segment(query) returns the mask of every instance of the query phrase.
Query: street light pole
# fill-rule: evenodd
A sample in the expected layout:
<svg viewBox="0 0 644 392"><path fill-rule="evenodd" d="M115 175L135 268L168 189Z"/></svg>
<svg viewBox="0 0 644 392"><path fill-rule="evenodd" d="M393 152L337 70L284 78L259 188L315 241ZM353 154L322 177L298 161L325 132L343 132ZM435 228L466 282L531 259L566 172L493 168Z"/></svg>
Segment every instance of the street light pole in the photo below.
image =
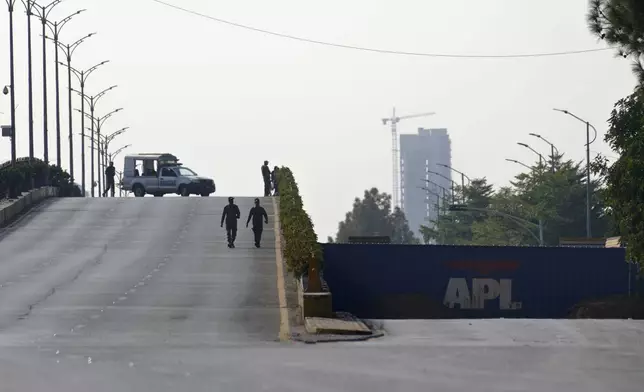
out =
<svg viewBox="0 0 644 392"><path fill-rule="evenodd" d="M68 70L68 101L69 105L68 109L69 123L69 148L70 170L71 181L73 182L75 178L74 176L73 135L72 96L72 81L71 60L76 49L87 39L96 34L97 33L91 33L69 45L65 45L59 41L58 42L59 47L63 50L66 58L67 64L61 62L60 65L67 66Z"/></svg>
<svg viewBox="0 0 644 392"><path fill-rule="evenodd" d="M454 186L456 183L450 178L440 173L428 170L425 171L428 173L433 174L445 179L451 183L451 188L452 202L454 205L455 201L455 197Z"/></svg>
<svg viewBox="0 0 644 392"><path fill-rule="evenodd" d="M575 115L567 110L559 109L552 109L554 110L568 115L586 124L586 137L587 141L586 146L586 182L586 234L587 238L592 238L591 227L591 198L590 185L591 187L590 178L590 145L596 140L598 133L596 128L591 124L587 121ZM590 139L590 128L594 129L594 137L592 141Z"/></svg>
<svg viewBox="0 0 644 392"><path fill-rule="evenodd" d="M124 108L118 108L100 118L92 118L91 121L95 121L96 133L96 140L97 142L101 140L101 129L105 121L115 114ZM100 168L100 164L101 160L100 152L97 148L97 162L99 162L98 167L99 171L98 176L98 193L100 198L101 192L101 186L102 172ZM85 116L89 116L86 113Z"/></svg>
<svg viewBox="0 0 644 392"><path fill-rule="evenodd" d="M53 41L55 46L55 74L56 96L56 141L57 165L60 169L62 167L61 158L61 134L60 111L60 96L59 73L59 36L60 32L66 23L70 21L73 17L85 11L85 9L82 9L59 21L51 22L46 19L46 23L53 35L54 38L44 37Z"/></svg>
<svg viewBox="0 0 644 392"><path fill-rule="evenodd" d="M539 161L540 165L543 164L543 159L544 161L543 155L541 154L530 146L528 144L519 142L517 144L530 150L539 156Z"/></svg>
<svg viewBox="0 0 644 392"><path fill-rule="evenodd" d="M16 136L15 103L15 77L14 54L13 18L13 13L15 4L15 0L6 0L9 14L9 41L10 55L9 53L10 61L10 81L11 119L11 159L12 165L15 165L16 159Z"/></svg>
<svg viewBox="0 0 644 392"><path fill-rule="evenodd" d="M50 12L63 0L55 0L45 6L40 6L34 2L34 6L35 14L39 17L42 24L42 35L43 57L43 133L44 155L44 161L48 169L49 166L49 151L48 147L49 142L48 133L48 113L47 90L47 63L46 40L46 33L47 19Z"/></svg>
<svg viewBox="0 0 644 392"><path fill-rule="evenodd" d="M93 150L94 150L95 136L94 137L95 132L94 115L96 105L100 99L108 92L112 90L118 86L114 85L106 89L93 96L89 97L82 92L75 90L74 91L81 96L81 97L88 105L90 109L90 114L91 126L90 130L91 134L90 141L91 139L91 150L90 157L91 165L90 169L91 175L90 181L91 185L91 197L95 197L94 187L95 181L95 162Z"/></svg>
<svg viewBox="0 0 644 392"><path fill-rule="evenodd" d="M551 149L551 162L553 175L555 172L555 150L558 157L559 151L554 144L550 142L542 136L538 134L534 133L529 133L530 136L533 136L538 138L550 145Z"/></svg>
<svg viewBox="0 0 644 392"><path fill-rule="evenodd" d="M36 5L35 0L22 0L23 3L26 9L28 34L27 33L28 49L28 98L29 130L29 159L30 161L34 159L34 150L33 127L33 91L32 68L32 54L31 23L31 16L33 15L33 11Z"/></svg>
<svg viewBox="0 0 644 392"><path fill-rule="evenodd" d="M539 230L540 242L543 246L543 220L540 216L539 219ZM506 161L518 164L523 166L529 169L534 172L534 168L532 168L525 164L519 161L511 159L506 159Z"/></svg>
<svg viewBox="0 0 644 392"><path fill-rule="evenodd" d="M446 168L455 172L461 175L462 183L462 193L463 203L465 203L465 180L467 177L468 183L468 184L471 183L471 179L466 175L462 172L451 167L451 166L444 164L436 164L439 166Z"/></svg>
<svg viewBox="0 0 644 392"><path fill-rule="evenodd" d="M84 123L85 121L85 99L81 99L81 132L83 137L81 139L81 171L82 187L85 192L86 188L86 184L85 180L86 176L85 163L85 139L84 141L85 129ZM86 82L88 78L96 69L110 61L104 61L91 67L87 71L82 70L78 70L74 68L70 65L67 66L74 74L77 78L79 82L81 88L80 93L81 97L84 97L84 90Z"/></svg>

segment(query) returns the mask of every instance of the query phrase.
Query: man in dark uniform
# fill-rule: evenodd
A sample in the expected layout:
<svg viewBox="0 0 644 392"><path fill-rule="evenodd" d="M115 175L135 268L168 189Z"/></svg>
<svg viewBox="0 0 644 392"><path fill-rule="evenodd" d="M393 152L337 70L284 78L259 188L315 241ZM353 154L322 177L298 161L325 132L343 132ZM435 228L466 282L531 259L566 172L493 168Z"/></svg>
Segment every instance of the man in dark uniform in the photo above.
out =
<svg viewBox="0 0 644 392"><path fill-rule="evenodd" d="M260 247L260 243L263 230L263 223L268 224L268 217L266 212L264 208L260 206L260 202L257 197L255 200L255 207L251 208L246 225L247 228L252 218L253 224L253 229L255 242L255 246L258 248Z"/></svg>
<svg viewBox="0 0 644 392"><path fill-rule="evenodd" d="M106 186L104 192L103 197L107 197L108 191L112 190L111 191L111 196L114 197L115 195L115 176L116 174L114 165L113 167L113 162L110 162L108 167L107 167L105 171L106 181Z"/></svg>
<svg viewBox="0 0 644 392"><path fill-rule="evenodd" d="M238 207L234 202L234 197L228 197L229 204L225 206L222 214L221 223L221 227L223 227L224 219L226 222L226 227L228 243L228 248L234 248L234 242L236 238L237 230L237 221L240 217L240 211Z"/></svg>
<svg viewBox="0 0 644 392"><path fill-rule="evenodd" d="M271 172L269 167L268 166L269 161L264 161L264 165L261 167L262 175L264 183L264 196L266 197L271 195Z"/></svg>

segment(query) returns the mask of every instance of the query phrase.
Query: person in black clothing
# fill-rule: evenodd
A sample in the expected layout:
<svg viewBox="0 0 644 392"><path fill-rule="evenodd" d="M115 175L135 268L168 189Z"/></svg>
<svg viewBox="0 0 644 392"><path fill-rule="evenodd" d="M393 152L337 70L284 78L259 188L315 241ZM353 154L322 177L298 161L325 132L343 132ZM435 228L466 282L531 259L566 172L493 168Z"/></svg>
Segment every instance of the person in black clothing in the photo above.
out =
<svg viewBox="0 0 644 392"><path fill-rule="evenodd" d="M278 166L275 166L273 171L271 174L274 192L273 193L274 196L279 196L278 185L278 178L279 170Z"/></svg>
<svg viewBox="0 0 644 392"><path fill-rule="evenodd" d="M234 248L234 242L236 238L237 230L237 221L240 217L240 211L238 207L234 202L234 198L229 196L229 204L225 206L222 214L221 223L221 228L226 220L226 227L228 243L228 248Z"/></svg>
<svg viewBox="0 0 644 392"><path fill-rule="evenodd" d="M108 167L107 167L105 171L106 181L106 186L103 195L103 197L107 197L107 194L110 189L111 191L111 197L115 197L115 176L116 174L114 165L113 167L113 162L110 162Z"/></svg>
<svg viewBox="0 0 644 392"><path fill-rule="evenodd" d="M271 172L269 167L268 166L269 161L264 161L264 165L261 167L262 175L264 183L264 196L266 197L271 195Z"/></svg>
<svg viewBox="0 0 644 392"><path fill-rule="evenodd" d="M255 207L251 208L246 224L247 228L252 218L253 223L253 227L252 229L254 233L255 245L258 249L260 247L260 243L263 230L263 223L268 224L268 217L266 212L264 208L260 206L260 202L258 198L255 199Z"/></svg>

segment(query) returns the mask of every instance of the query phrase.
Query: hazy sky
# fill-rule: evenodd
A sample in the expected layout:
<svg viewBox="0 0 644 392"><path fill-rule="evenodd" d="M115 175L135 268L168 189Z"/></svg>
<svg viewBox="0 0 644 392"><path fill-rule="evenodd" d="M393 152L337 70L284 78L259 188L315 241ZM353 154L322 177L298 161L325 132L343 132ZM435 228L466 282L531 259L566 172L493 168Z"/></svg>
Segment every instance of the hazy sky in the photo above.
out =
<svg viewBox="0 0 644 392"><path fill-rule="evenodd" d="M546 155L548 146L526 134L533 132L546 136L573 160L584 160L585 126L551 108L564 107L591 121L602 133L614 103L631 92L634 82L627 59L615 58L612 51L560 57L492 60L413 57L371 53L314 45L248 31L170 9L149 0L65 0L50 15L56 20L84 7L89 10L65 26L60 39L71 42L90 32L99 32L77 50L72 65L81 70L104 60L112 61L92 75L85 89L90 95L114 84L120 85L99 103L98 115L119 107L126 109L104 125L108 133L129 125L131 131L113 141L113 149L131 143L130 152L170 152L178 155L185 165L216 180L219 195L259 195L262 191L260 168L263 160L292 167L321 241L334 232L355 198L372 186L391 193L391 131L380 122L396 105L399 115L435 110L436 116L400 122L401 133L412 133L419 127L447 127L452 140L453 166L473 177L486 177L496 185L505 185L522 167L505 162L506 157L530 163L536 156L515 142L527 142ZM505 54L566 51L604 47L586 29L587 0L440 0L365 0L312 2L299 0L238 0L232 1L166 0L171 3L220 18L260 28L325 41L403 51L466 54ZM18 156L28 155L26 44L26 19L21 2L15 11L15 23ZM34 114L36 155L42 156L42 50L39 20L33 19ZM0 85L9 84L8 17L3 0L0 4ZM52 60L49 68L50 158L55 162L54 71ZM67 136L66 72L61 68L63 132ZM9 97L0 94L0 123L9 124ZM10 158L9 139L0 140L0 161ZM601 136L591 149L602 152L609 151ZM63 141L64 168L68 168L67 137ZM74 162L80 182L80 153ZM53 59L53 45L49 45L48 58ZM74 121L77 126L81 116L75 113ZM78 153L80 137L74 141Z"/></svg>

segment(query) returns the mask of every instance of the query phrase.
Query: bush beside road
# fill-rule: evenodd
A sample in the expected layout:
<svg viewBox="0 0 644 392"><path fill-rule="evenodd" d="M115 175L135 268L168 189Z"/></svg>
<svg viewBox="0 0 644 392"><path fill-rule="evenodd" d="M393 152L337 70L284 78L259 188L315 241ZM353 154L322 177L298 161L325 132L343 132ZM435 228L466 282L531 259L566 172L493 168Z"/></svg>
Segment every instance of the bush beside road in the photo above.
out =
<svg viewBox="0 0 644 392"><path fill-rule="evenodd" d="M58 188L58 195L62 197L78 197L82 195L80 188L73 183L69 174L61 168L54 165L49 166L39 159L34 159L30 163L28 159L21 159L13 166L8 162L0 166L0 199L8 198L15 199L23 193L46 186L50 186Z"/></svg>
<svg viewBox="0 0 644 392"><path fill-rule="evenodd" d="M283 167L279 170L278 187L280 193L279 200L279 215L284 242L283 252L289 272L293 273L298 278L306 272L310 261L315 257L319 261L319 265L322 265L322 251L310 217L303 207L302 199L299 193L298 187L292 172L289 167Z"/></svg>

